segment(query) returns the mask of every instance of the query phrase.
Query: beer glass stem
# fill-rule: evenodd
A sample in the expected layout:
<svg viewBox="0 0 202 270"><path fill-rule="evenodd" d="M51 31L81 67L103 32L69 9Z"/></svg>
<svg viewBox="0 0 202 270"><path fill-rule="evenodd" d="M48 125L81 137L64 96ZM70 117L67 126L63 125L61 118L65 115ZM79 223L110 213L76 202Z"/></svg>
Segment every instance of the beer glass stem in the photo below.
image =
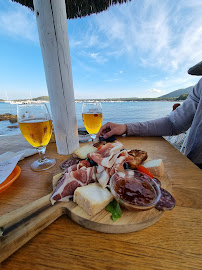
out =
<svg viewBox="0 0 202 270"><path fill-rule="evenodd" d="M90 134L92 141L95 141L96 137L96 134Z"/></svg>
<svg viewBox="0 0 202 270"><path fill-rule="evenodd" d="M45 156L46 146L42 147L37 148L37 149L39 153L39 154L40 157L39 162L41 161L42 162L47 158Z"/></svg>

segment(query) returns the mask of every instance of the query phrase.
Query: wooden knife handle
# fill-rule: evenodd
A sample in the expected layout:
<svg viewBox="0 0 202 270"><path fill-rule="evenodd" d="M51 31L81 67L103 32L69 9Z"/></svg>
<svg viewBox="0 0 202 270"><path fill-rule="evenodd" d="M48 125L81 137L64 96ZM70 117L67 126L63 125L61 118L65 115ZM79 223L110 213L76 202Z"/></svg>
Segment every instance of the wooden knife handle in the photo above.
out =
<svg viewBox="0 0 202 270"><path fill-rule="evenodd" d="M42 230L45 228L64 213L63 209L62 204L59 203L51 206L50 199L50 194L41 198L20 208L5 215L0 218L0 238L1 250L0 263L8 257L27 242Z"/></svg>

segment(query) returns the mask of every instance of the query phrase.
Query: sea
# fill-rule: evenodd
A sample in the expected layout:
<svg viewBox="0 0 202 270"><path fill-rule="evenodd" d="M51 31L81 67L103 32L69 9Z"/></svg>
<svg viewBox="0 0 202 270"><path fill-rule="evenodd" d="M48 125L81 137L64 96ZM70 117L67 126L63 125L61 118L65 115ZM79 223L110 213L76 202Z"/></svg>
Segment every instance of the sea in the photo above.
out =
<svg viewBox="0 0 202 270"><path fill-rule="evenodd" d="M151 120L162 117L168 115L172 110L172 105L177 102L166 101L137 101L133 102L101 102L103 113L103 124L107 122L124 123L139 122ZM12 135L19 134L20 130L17 123L12 124L8 121L0 121L0 136L5 135ZM17 104L12 104L8 103L0 102L0 114L11 113L9 114L17 115ZM83 126L82 115L82 103L75 103L76 111L77 123L78 127ZM50 103L47 103L47 106L51 113Z"/></svg>

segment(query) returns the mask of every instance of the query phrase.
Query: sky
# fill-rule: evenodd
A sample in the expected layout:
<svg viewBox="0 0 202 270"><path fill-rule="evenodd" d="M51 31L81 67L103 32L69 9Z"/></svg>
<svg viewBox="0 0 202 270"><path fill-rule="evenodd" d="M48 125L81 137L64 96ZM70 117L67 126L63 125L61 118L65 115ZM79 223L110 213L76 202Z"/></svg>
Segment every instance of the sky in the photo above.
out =
<svg viewBox="0 0 202 270"><path fill-rule="evenodd" d="M187 70L202 60L202 0L133 0L125 4L112 6L106 11L79 19L67 20L75 98L80 99L85 98L158 97L175 90L188 87L197 83L200 77L188 75ZM8 0L0 0L0 99L28 99L48 94L42 56L40 46L35 15L30 9Z"/></svg>

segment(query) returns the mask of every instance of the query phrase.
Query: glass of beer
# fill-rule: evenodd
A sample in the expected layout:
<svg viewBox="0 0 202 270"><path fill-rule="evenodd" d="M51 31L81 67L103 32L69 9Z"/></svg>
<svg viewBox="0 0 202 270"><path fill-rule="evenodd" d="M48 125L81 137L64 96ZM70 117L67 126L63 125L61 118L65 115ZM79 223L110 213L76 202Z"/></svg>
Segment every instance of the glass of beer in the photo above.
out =
<svg viewBox="0 0 202 270"><path fill-rule="evenodd" d="M19 126L22 133L25 139L34 147L38 150L40 158L36 161L33 162L31 166L32 170L37 171L41 171L46 170L50 168L56 164L56 159L49 159L45 157L46 147L50 140L52 133L52 123L50 115L47 106L44 104L25 104L23 105L18 105L17 110L17 117Z"/></svg>
<svg viewBox="0 0 202 270"><path fill-rule="evenodd" d="M96 134L99 130L102 124L103 115L102 114L102 107L100 103L98 102L86 102L88 103L83 103L82 110L82 116L84 125L87 131L90 135L93 141L96 137Z"/></svg>

